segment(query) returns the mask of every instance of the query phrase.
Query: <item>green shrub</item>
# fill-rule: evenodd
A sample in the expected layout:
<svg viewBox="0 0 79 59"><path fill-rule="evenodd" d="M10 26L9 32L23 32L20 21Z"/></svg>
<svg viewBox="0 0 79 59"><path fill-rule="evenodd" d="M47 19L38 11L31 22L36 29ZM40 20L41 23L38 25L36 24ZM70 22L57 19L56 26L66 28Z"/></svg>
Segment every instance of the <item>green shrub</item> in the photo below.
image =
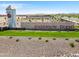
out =
<svg viewBox="0 0 79 59"><path fill-rule="evenodd" d="M53 38L53 40L56 40L56 38Z"/></svg>
<svg viewBox="0 0 79 59"><path fill-rule="evenodd" d="M43 38L39 37L38 39L41 40Z"/></svg>
<svg viewBox="0 0 79 59"><path fill-rule="evenodd" d="M16 42L19 42L19 39L17 39Z"/></svg>
<svg viewBox="0 0 79 59"><path fill-rule="evenodd" d="M45 42L48 42L48 40L45 40Z"/></svg>
<svg viewBox="0 0 79 59"><path fill-rule="evenodd" d="M67 37L65 40L69 40Z"/></svg>
<svg viewBox="0 0 79 59"><path fill-rule="evenodd" d="M79 42L79 39L74 40L77 42Z"/></svg>
<svg viewBox="0 0 79 59"><path fill-rule="evenodd" d="M75 44L73 43L68 44L73 48L74 46L75 48Z"/></svg>
<svg viewBox="0 0 79 59"><path fill-rule="evenodd" d="M12 39L14 37L10 36L9 39Z"/></svg>
<svg viewBox="0 0 79 59"><path fill-rule="evenodd" d="M33 38L29 37L28 39L31 40Z"/></svg>

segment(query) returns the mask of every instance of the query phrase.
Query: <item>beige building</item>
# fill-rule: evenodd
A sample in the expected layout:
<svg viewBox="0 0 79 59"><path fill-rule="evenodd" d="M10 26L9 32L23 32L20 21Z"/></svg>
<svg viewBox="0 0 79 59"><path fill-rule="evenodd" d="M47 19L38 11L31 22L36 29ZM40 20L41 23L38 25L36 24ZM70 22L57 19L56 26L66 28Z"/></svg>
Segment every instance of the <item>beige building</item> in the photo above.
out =
<svg viewBox="0 0 79 59"><path fill-rule="evenodd" d="M74 22L73 22L66 20L62 19L58 19L49 15L18 15L17 14L16 19L17 28L21 28L30 29L46 29L44 30L49 29L53 30L57 29L60 30L58 29L64 30L69 29L73 29L74 25ZM7 16L5 15L0 15L0 27L8 27L8 23Z"/></svg>
<svg viewBox="0 0 79 59"><path fill-rule="evenodd" d="M42 30L40 29L45 30L65 30L69 29L70 30L74 28L74 23L70 22L60 22L58 23L54 22L56 23L52 22L22 22L21 24L21 28L32 29L38 29Z"/></svg>

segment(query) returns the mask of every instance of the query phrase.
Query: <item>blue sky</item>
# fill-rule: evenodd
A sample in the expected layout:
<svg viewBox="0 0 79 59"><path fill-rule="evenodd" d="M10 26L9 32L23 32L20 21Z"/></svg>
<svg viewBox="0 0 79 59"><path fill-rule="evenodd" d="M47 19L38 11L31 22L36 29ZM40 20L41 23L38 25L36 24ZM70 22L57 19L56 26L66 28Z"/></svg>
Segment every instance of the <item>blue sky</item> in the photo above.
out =
<svg viewBox="0 0 79 59"><path fill-rule="evenodd" d="M49 14L62 13L79 13L79 2L77 1L0 1L0 14L6 14L6 10L5 10L8 5L10 5L15 6L16 10L16 14Z"/></svg>

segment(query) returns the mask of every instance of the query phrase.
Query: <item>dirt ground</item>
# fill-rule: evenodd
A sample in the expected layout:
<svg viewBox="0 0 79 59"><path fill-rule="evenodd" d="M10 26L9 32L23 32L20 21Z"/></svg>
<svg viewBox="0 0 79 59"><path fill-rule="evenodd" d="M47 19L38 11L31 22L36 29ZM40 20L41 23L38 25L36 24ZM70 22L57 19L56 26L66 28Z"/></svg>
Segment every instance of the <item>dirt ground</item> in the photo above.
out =
<svg viewBox="0 0 79 59"><path fill-rule="evenodd" d="M62 56L66 57L70 57L74 56L75 57L79 57L79 42L74 41L77 39L79 38L68 38L70 40L65 40L66 38L56 38L56 40L53 40L53 37L41 37L41 39L38 38L40 37L23 37L15 36L9 37L11 36L0 36L0 56L4 56L5 58L5 56L10 57L62 57ZM70 43L74 43L75 47L71 47L70 44ZM45 41L48 40L48 42Z"/></svg>

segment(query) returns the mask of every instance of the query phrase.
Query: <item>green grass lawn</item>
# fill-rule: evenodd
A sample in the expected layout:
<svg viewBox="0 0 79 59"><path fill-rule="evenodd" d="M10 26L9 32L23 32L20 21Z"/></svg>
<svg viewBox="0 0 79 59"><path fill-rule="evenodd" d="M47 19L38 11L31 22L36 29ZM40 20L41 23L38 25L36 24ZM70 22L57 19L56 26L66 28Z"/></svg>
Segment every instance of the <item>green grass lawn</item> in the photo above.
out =
<svg viewBox="0 0 79 59"><path fill-rule="evenodd" d="M69 31L71 32L64 31L60 32L56 31L30 31L32 30L28 31L16 30L9 30L5 31L0 31L0 36L27 36L40 37L79 37L79 31Z"/></svg>

